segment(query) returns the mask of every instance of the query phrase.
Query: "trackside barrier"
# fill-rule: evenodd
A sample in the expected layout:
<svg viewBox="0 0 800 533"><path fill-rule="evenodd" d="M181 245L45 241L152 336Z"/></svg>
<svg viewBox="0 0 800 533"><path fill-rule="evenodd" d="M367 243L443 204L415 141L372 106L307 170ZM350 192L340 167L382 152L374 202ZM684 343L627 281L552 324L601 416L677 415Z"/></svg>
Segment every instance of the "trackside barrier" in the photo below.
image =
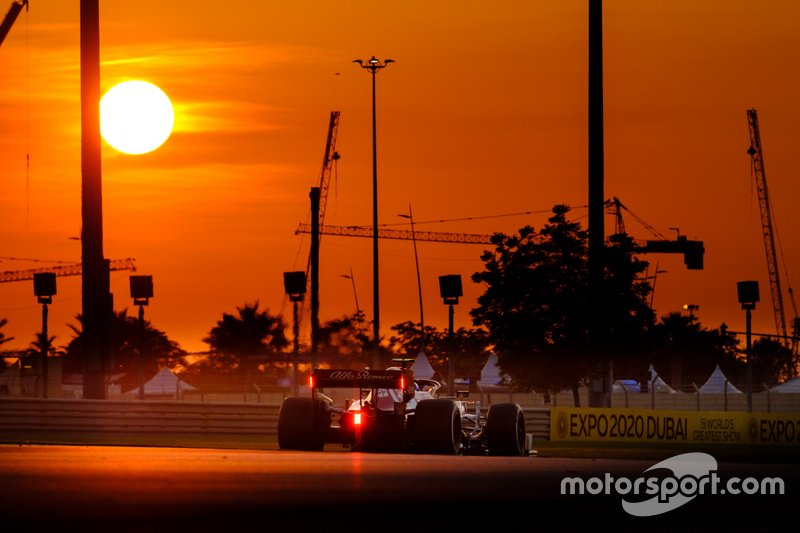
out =
<svg viewBox="0 0 800 533"><path fill-rule="evenodd" d="M534 440L550 440L550 408L523 408L523 412L525 417L526 427L527 433L531 433Z"/></svg>
<svg viewBox="0 0 800 533"><path fill-rule="evenodd" d="M0 399L0 431L19 431L92 432L233 434L272 435L277 434L278 404L247 404L170 401L152 401L138 402L130 401L43 399ZM532 434L534 440L548 440L550 435L550 408L523 408L527 432Z"/></svg>
<svg viewBox="0 0 800 533"><path fill-rule="evenodd" d="M0 403L0 432L21 432L30 431L153 434L164 433L250 435L276 435L280 404L247 404L171 401L134 401L1 398ZM539 408L523 407L527 432L536 440L580 440L649 442L657 440L692 442L716 442L782 444L800 445L800 412L769 413L763 412L700 411L676 410L668 411L625 408L598 409L594 408Z"/></svg>
<svg viewBox="0 0 800 533"><path fill-rule="evenodd" d="M0 399L0 431L28 430L106 432L240 434L276 434L279 405L251 404L221 404L167 401L159 402L145 402L96 400L86 400Z"/></svg>

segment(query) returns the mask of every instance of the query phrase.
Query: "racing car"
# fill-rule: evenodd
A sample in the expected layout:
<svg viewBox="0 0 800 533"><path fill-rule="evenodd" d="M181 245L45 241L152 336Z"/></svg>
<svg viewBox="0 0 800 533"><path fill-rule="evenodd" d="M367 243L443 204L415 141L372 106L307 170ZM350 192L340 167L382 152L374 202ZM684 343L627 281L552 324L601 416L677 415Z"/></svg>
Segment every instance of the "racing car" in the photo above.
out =
<svg viewBox="0 0 800 533"><path fill-rule="evenodd" d="M326 443L338 443L354 451L371 452L395 452L450 455L492 455L513 456L526 455L529 451L523 411L517 403L493 403L483 415L480 401L468 401L468 392L460 392L454 396L439 396L443 384L433 379L414 379L413 370L402 367L391 367L385 370L315 369L310 376L310 397L286 397L281 404L278 420L278 443L280 449L322 451ZM349 388L358 391L358 397L345 401L344 406L336 406L324 391L331 388Z"/></svg>

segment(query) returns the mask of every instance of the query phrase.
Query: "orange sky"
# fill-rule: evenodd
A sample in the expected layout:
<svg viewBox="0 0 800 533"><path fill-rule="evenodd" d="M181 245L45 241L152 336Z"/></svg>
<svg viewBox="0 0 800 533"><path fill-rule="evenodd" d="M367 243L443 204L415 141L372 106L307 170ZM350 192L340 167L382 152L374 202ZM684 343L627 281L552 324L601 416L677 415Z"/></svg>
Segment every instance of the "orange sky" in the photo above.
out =
<svg viewBox="0 0 800 533"><path fill-rule="evenodd" d="M325 223L371 225L370 75L351 62L374 55L397 61L378 75L379 212L382 223L401 223L411 204L417 222L536 211L542 214L423 225L419 229L473 233L512 232L525 224L541 225L554 203L567 203L586 224L587 182L587 0L479 2L295 2L101 1L102 91L125 79L145 79L162 87L176 107L176 128L167 143L151 154L130 157L103 146L105 257L135 257L139 274L153 275L155 293L146 318L190 352L208 348L201 340L223 314L253 300L291 320L291 310L283 294L282 271L305 269L309 237L294 235L297 225L308 220L310 187L318 185L330 111L341 111L336 150L341 154L336 181L331 186ZM767 178L783 252L784 290L800 270L798 184L800 132L800 5L793 1L605 1L605 190L666 236L683 235L706 242L705 270L688 272L679 255L647 256L660 270L653 304L660 316L693 302L703 325L744 331L744 314L736 300L736 281L758 279L762 297L753 317L754 331L775 332L757 197L750 173L746 109L758 109ZM0 256L79 261L80 223L79 0L34 0L0 47L0 156L4 186L0 201ZM360 306L372 316L372 245L369 239L323 236L321 256L321 321L355 311L352 284L340 276L353 269ZM469 325L468 311L482 290L467 280L480 267L480 246L419 242L426 323L447 327L447 311L438 294L438 275L462 274L466 293L455 313L456 327ZM381 240L381 333L400 321L419 318L412 242ZM10 319L3 332L17 339L9 347L25 348L39 329L41 313L29 281L1 285L0 316ZM62 345L72 337L67 326L80 311L80 278L63 277L50 310L50 331ZM128 271L111 273L116 308L134 312L128 289ZM654 236L628 216L628 232L643 240ZM2 270L28 269L38 264L2 260ZM794 314L787 294L784 300L788 322Z"/></svg>

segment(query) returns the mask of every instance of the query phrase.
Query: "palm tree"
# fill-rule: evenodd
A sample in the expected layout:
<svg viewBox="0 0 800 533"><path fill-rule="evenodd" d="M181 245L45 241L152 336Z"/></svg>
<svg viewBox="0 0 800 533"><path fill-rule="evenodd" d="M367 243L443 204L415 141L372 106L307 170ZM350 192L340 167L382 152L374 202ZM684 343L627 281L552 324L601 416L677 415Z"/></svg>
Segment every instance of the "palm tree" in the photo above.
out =
<svg viewBox="0 0 800 533"><path fill-rule="evenodd" d="M9 342L15 339L12 337L6 337L4 333L0 330L0 346ZM0 357L0 372L3 372L8 366L4 358ZM4 318L0 320L0 329L7 325L8 320Z"/></svg>
<svg viewBox="0 0 800 533"><path fill-rule="evenodd" d="M285 351L289 344L286 334L286 324L281 316L270 314L268 310L261 310L258 302L237 307L237 314L223 313L222 317L203 340L209 345L212 353L209 359L211 366L221 373L235 372L244 377L257 372L259 363L284 361L287 355Z"/></svg>

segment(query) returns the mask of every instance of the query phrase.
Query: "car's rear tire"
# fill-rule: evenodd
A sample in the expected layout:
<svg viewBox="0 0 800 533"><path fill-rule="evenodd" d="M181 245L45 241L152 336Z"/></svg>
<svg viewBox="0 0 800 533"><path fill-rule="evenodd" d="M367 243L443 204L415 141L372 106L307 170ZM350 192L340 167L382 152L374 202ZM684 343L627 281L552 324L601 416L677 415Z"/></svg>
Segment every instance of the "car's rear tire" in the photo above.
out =
<svg viewBox="0 0 800 533"><path fill-rule="evenodd" d="M428 399L419 402L416 406L413 418L413 426L412 439L414 452L421 453L448 455L458 455L461 445L461 416L458 407L454 401L447 399Z"/></svg>
<svg viewBox="0 0 800 533"><path fill-rule="evenodd" d="M280 449L289 449L309 451L321 451L324 446L324 430L318 422L312 398L298 397L284 398L279 411L278 422L278 444Z"/></svg>
<svg viewBox="0 0 800 533"><path fill-rule="evenodd" d="M526 444L526 434L524 414L520 406L515 403L499 403L490 406L487 415L484 431L489 455L512 456L524 455Z"/></svg>

